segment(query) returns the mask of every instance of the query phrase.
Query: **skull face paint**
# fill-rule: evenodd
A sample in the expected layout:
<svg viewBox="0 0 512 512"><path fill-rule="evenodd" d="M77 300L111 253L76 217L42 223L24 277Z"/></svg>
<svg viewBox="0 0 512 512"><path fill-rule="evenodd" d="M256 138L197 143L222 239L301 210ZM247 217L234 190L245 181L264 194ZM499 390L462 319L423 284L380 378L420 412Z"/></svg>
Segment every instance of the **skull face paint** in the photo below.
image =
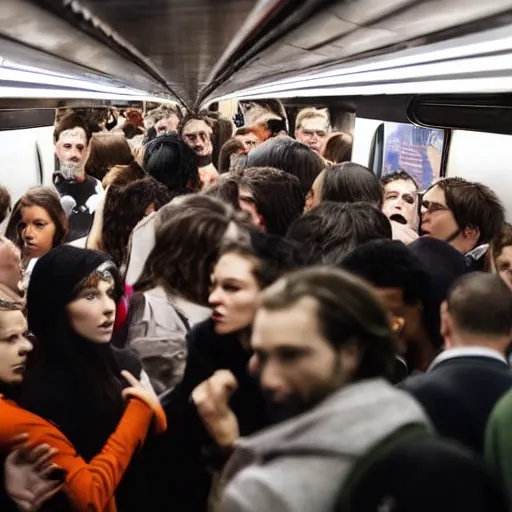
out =
<svg viewBox="0 0 512 512"><path fill-rule="evenodd" d="M382 211L388 218L407 226L416 231L418 227L419 220L417 211L418 207L418 194L416 185L411 180L399 179L387 183L384 187L384 197Z"/></svg>
<svg viewBox="0 0 512 512"><path fill-rule="evenodd" d="M198 119L192 119L184 126L182 136L185 141L194 151L198 157L211 156L213 151L212 138L212 130L205 121Z"/></svg>
<svg viewBox="0 0 512 512"><path fill-rule="evenodd" d="M55 144L55 153L59 161L59 171L65 179L70 180L82 177L85 173L85 165L88 155L88 145L86 133L83 128L78 127L63 131L60 135L58 140Z"/></svg>

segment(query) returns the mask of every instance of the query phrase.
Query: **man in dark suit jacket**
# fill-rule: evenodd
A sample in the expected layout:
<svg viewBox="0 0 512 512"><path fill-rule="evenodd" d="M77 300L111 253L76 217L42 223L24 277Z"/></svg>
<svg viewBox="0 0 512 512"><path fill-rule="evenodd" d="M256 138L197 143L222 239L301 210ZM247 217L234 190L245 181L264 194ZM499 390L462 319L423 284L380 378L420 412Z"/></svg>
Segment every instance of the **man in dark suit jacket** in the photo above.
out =
<svg viewBox="0 0 512 512"><path fill-rule="evenodd" d="M512 294L497 275L476 272L467 275L458 280L441 306L441 330L445 340L445 350L434 360L424 375L411 376L399 386L411 393L422 404L437 430L443 436L454 439L482 454L486 425L492 409L501 396L512 387L512 375L505 354L510 341L512 321Z"/></svg>

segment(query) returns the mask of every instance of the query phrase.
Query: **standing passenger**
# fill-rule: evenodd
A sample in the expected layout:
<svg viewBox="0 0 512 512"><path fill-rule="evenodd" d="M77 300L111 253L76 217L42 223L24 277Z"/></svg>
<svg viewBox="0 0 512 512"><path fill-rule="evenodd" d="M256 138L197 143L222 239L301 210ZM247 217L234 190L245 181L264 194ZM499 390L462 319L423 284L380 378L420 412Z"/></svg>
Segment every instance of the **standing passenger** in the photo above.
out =
<svg viewBox="0 0 512 512"><path fill-rule="evenodd" d="M470 182L462 178L452 177L439 180L427 190L423 197L421 214L422 220L421 228L424 233L433 237L446 241L462 253L467 255L469 265L476 270L483 269L484 258L487 248L487 244L501 232L504 221L504 207L494 192L482 183Z"/></svg>
<svg viewBox="0 0 512 512"><path fill-rule="evenodd" d="M250 365L252 372L257 373L271 409L281 418L290 420L246 439L236 439L236 423L226 413L221 417L212 413L210 428L215 428L227 438L238 443L224 475L228 482L220 510L227 512L271 511L312 512L333 510L340 491L354 465L377 444L408 428L428 431L427 420L418 403L385 381L392 371L394 359L393 338L387 315L368 286L357 278L339 270L318 268L298 271L283 278L263 292L252 330L251 344L254 352ZM211 406L220 411L226 404L218 390L213 389L208 397Z"/></svg>
<svg viewBox="0 0 512 512"><path fill-rule="evenodd" d="M183 139L196 154L197 162L197 166L202 184L204 185L216 181L218 173L212 161L213 149L213 122L208 116L201 114L189 114L180 122L179 131Z"/></svg>
<svg viewBox="0 0 512 512"><path fill-rule="evenodd" d="M246 167L271 167L285 171L295 176L299 179L304 197L309 193L315 179L325 167L323 159L307 146L290 138L279 137L270 139L251 150L247 156L247 163Z"/></svg>
<svg viewBox="0 0 512 512"><path fill-rule="evenodd" d="M457 440L478 453L483 454L484 438L487 421L495 404L512 386L512 376L505 354L510 343L510 334L512 322L512 293L497 275L477 272L468 274L457 281L442 306L441 331L445 341L445 350L430 364L427 374L411 377L402 384L403 389L407 390L421 403L437 430L442 436Z"/></svg>
<svg viewBox="0 0 512 512"><path fill-rule="evenodd" d="M113 349L110 342L113 333L117 303L123 292L121 279L115 266L101 253L62 245L38 260L33 272L28 292L28 322L30 330L38 340L38 354L28 372L23 388L22 405L32 412L53 423L69 440L83 459L89 461L99 454L123 417L125 406L122 393L127 384L121 372L124 368L140 379L142 366L134 354ZM135 460L130 466L115 494L115 501L119 512L144 510L148 483L144 478L140 467Z"/></svg>
<svg viewBox="0 0 512 512"><path fill-rule="evenodd" d="M135 294L131 300L127 344L140 354L144 367L159 393L173 388L182 379L187 357L186 334L196 324L207 319L211 314L208 303L212 269L217 261L222 241L226 234L238 237L240 225L239 217L230 207L212 198L195 195L191 195L174 201L160 210L156 222L155 244L146 261L141 275L134 285Z"/></svg>
<svg viewBox="0 0 512 512"><path fill-rule="evenodd" d="M295 136L298 141L308 146L320 156L322 156L330 129L330 124L328 115L326 110L319 110L315 108L306 108L299 112L296 119L295 132Z"/></svg>
<svg viewBox="0 0 512 512"><path fill-rule="evenodd" d="M100 181L86 174L85 167L89 152L89 146L92 133L88 122L81 116L74 114L68 114L55 126L54 137L55 151L59 164L54 176L54 184L61 198L61 202L69 220L69 229L68 242L87 236L94 220L94 214L103 194L103 189Z"/></svg>
<svg viewBox="0 0 512 512"><path fill-rule="evenodd" d="M158 418L156 425L158 432L165 428L165 418L154 393L129 375L131 387L124 390L123 395L127 402L119 422L115 425L112 434L91 457L83 458L60 428L63 422L57 426L19 407L13 400L17 397L32 356L33 344L27 336L28 328L23 312L25 304L15 293L0 285L0 388L3 395L0 399L0 447L3 454L11 448L14 435L26 434L30 445L46 445L53 448L50 452L53 461L62 472L62 480L57 479L56 484L66 483L62 494L43 506L43 510L84 512L93 511L110 512L121 511L113 497L117 487L134 454L145 440L154 419ZM91 380L82 386L94 395L95 381ZM11 509L0 496L0 508L3 512ZM39 489L29 488L35 484L29 480L27 490L39 496ZM27 465L18 471L17 478L27 476ZM64 418L72 413L70 409L61 412ZM19 510L28 510L26 501ZM52 487L57 491L61 485ZM78 408L76 402L71 408ZM67 505L67 501L71 504L71 510ZM61 394L67 390L61 389Z"/></svg>
<svg viewBox="0 0 512 512"><path fill-rule="evenodd" d="M405 171L396 171L385 176L380 180L384 188L383 211L390 220L395 221L417 231L418 227L418 186L413 177Z"/></svg>
<svg viewBox="0 0 512 512"><path fill-rule="evenodd" d="M162 503L172 503L175 510L191 512L202 512L206 510L215 472L222 468L230 453L224 449L226 440L218 438L206 429L198 414L203 389L216 383L218 370L227 370L234 375L239 387L230 400L230 405L236 415L241 435L248 435L266 426L268 419L262 395L257 380L249 374L247 367L251 354L249 342L251 325L261 289L271 283L285 271L296 267L301 260L291 245L279 237L267 235L258 231L252 231L249 240L228 241L213 271L209 303L213 311L211 318L196 325L190 332L188 338L188 357L183 380L165 405L168 421L172 426L162 440L168 443L163 447L169 454L169 458L163 458L156 475L162 495L155 501Z"/></svg>

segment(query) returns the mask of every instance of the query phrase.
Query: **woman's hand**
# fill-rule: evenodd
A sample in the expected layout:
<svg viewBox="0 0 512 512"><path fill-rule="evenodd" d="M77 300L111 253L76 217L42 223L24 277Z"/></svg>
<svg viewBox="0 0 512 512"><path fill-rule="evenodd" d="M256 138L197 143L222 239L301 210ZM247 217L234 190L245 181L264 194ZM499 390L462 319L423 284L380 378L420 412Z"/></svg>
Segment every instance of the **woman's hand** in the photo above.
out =
<svg viewBox="0 0 512 512"><path fill-rule="evenodd" d="M157 395L149 382L143 382L136 379L130 372L123 370L121 373L123 377L127 380L130 385L130 387L124 389L122 393L124 398L126 399L130 397L136 397L141 399L154 409L161 406Z"/></svg>
<svg viewBox="0 0 512 512"><path fill-rule="evenodd" d="M23 435L14 439L15 446L5 461L5 488L10 498L22 512L36 512L44 503L62 489L63 482L50 479L52 471L59 468L52 463L53 457L59 452L46 444L29 447L26 443L28 436Z"/></svg>
<svg viewBox="0 0 512 512"><path fill-rule="evenodd" d="M122 393L123 397L127 399L130 397L137 397L146 403L154 412L154 424L156 434L160 434L166 431L167 427L167 421L165 413L162 408L158 397L149 381L144 382L136 379L130 372L123 370L121 373L131 386L124 389Z"/></svg>

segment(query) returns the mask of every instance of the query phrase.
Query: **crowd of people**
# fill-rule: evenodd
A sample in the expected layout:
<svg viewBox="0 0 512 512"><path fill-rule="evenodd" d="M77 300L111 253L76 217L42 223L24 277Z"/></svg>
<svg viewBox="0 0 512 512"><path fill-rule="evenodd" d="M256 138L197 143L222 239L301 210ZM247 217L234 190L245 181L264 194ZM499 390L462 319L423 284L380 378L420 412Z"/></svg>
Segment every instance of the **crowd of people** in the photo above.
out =
<svg viewBox="0 0 512 512"><path fill-rule="evenodd" d="M509 360L512 322L512 232L497 194L484 185L457 177L438 178L424 191L412 175L399 168L379 179L370 169L351 161L352 135L332 130L327 111L309 107L297 113L292 130L284 108L277 102L246 104L242 126L214 111L185 112L177 105L160 106L145 114L138 109L91 111L84 109L57 112L54 136L56 162L52 186L31 188L12 205L9 191L0 186L0 221L6 227L0 241L0 426L3 484L0 491L0 511L111 512L172 511L181 512L330 512L508 511L512 503L512 378Z"/></svg>

